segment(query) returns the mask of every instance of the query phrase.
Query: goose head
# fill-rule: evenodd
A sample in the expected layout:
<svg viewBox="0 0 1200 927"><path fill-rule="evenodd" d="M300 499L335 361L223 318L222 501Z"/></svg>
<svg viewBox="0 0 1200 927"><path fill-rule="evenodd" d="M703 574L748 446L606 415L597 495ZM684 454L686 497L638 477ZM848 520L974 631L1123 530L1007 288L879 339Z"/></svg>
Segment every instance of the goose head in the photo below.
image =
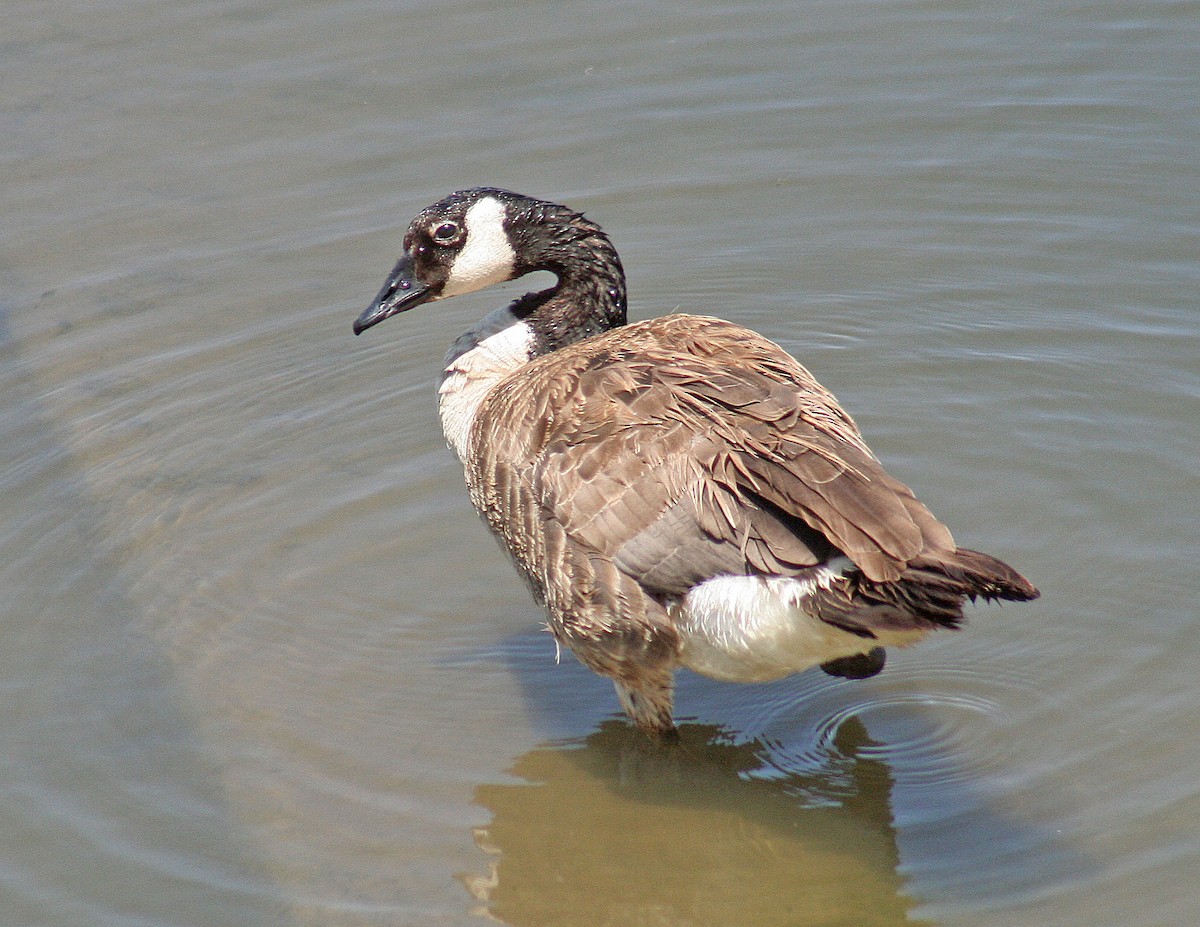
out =
<svg viewBox="0 0 1200 927"><path fill-rule="evenodd" d="M411 222L404 238L402 254L373 302L354 323L356 335L391 316L428 302L474 291L518 276L516 255L508 233L508 203L515 195L502 190L479 188L455 193L422 210Z"/></svg>
<svg viewBox="0 0 1200 927"><path fill-rule="evenodd" d="M568 315L581 336L624 324L626 309L624 274L614 248L599 226L567 207L497 188L483 187L458 191L423 209L411 222L403 240L402 253L375 299L353 324L356 335L388 318L422 304L472 292L540 270L552 271L558 279L555 287L521 299L512 305L513 313L545 316Z"/></svg>

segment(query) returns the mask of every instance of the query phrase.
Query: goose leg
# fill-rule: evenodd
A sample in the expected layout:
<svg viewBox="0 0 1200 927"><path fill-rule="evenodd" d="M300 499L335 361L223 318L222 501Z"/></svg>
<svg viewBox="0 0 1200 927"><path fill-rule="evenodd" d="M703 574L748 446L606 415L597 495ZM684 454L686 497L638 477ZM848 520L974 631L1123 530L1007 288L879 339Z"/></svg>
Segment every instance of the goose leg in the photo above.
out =
<svg viewBox="0 0 1200 927"><path fill-rule="evenodd" d="M668 669L657 669L637 674L636 678L613 679L617 694L623 708L639 729L653 736L668 737L675 735L676 729L673 720L673 672Z"/></svg>
<svg viewBox="0 0 1200 927"><path fill-rule="evenodd" d="M829 675L849 679L859 679L868 678L877 674L883 669L886 661L886 650L882 647L875 647L866 653L831 660L821 664L821 669Z"/></svg>

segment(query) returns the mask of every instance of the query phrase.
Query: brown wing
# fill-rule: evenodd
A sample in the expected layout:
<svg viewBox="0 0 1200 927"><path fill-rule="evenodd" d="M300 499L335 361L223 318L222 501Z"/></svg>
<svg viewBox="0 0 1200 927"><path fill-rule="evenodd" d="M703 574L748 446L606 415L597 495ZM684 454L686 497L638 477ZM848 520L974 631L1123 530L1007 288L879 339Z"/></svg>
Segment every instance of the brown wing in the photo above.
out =
<svg viewBox="0 0 1200 927"><path fill-rule="evenodd" d="M531 461L538 501L572 539L610 560L656 596L676 596L706 578L725 573L798 574L842 551L872 580L896 579L916 555L954 548L949 534L901 483L888 476L867 449L852 421L808 372L773 343L727 322L693 317L670 317L610 334L605 351L574 367L559 388L546 391L558 412Z"/></svg>

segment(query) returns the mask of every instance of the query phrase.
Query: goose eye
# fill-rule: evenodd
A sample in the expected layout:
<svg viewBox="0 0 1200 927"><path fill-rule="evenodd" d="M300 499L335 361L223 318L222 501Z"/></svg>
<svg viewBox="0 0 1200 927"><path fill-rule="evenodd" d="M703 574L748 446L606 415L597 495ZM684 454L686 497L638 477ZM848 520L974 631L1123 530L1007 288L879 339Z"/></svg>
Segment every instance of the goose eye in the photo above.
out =
<svg viewBox="0 0 1200 927"><path fill-rule="evenodd" d="M446 222L439 225L433 230L432 235L433 240L439 244L448 244L454 241L458 236L460 229L458 224L453 222Z"/></svg>

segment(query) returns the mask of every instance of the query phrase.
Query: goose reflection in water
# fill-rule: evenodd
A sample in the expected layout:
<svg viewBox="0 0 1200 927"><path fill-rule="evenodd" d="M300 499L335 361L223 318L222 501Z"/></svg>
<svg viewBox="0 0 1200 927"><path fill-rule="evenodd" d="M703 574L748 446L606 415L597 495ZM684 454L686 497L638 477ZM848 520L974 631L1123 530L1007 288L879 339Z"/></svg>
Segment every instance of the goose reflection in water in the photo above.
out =
<svg viewBox="0 0 1200 927"><path fill-rule="evenodd" d="M474 797L491 815L491 823L476 830L477 845L493 857L488 871L459 877L480 904L478 913L508 925L689 925L806 925L914 925L908 915L915 902L904 894L891 809L892 773L884 761L858 755L874 745L857 717L840 725L822 768L810 773L782 773L773 767L762 742L733 743L721 728L697 724L682 725L679 744L652 743L622 722L608 721L586 739L542 746L521 756L510 770L520 783L479 785Z"/></svg>

